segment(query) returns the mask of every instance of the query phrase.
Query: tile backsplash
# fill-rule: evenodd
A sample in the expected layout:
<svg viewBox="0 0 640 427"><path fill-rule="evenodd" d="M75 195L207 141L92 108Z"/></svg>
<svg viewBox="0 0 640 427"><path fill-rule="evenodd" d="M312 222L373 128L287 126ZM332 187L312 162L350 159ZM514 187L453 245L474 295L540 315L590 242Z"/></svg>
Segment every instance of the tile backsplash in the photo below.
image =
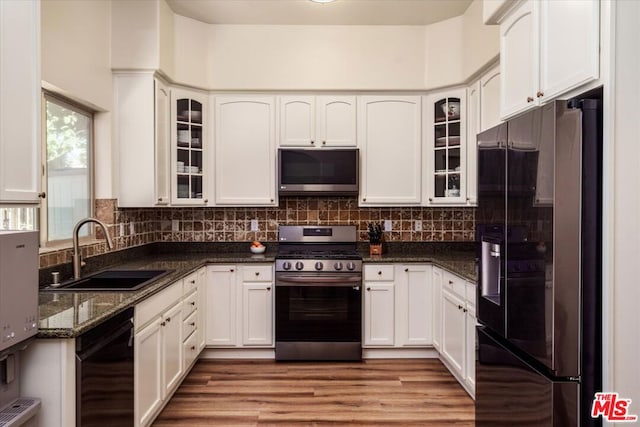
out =
<svg viewBox="0 0 640 427"><path fill-rule="evenodd" d="M124 249L159 241L170 242L230 242L260 240L265 241L277 241L278 224L303 225L350 224L358 227L360 241L367 241L367 223L392 220L392 231L384 233L386 241L474 241L475 208L453 208L402 207L368 208L358 207L357 199L350 197L282 197L278 207L240 208L231 207L219 208L184 207L180 208L118 208L116 199L96 199L96 217L108 225L116 250ZM71 249L43 253L40 258L40 268L48 267L71 261ZM106 252L106 245L101 241L82 246L83 257L89 257ZM259 231L251 231L251 219L257 219ZM422 231L416 231L416 222L420 222Z"/></svg>

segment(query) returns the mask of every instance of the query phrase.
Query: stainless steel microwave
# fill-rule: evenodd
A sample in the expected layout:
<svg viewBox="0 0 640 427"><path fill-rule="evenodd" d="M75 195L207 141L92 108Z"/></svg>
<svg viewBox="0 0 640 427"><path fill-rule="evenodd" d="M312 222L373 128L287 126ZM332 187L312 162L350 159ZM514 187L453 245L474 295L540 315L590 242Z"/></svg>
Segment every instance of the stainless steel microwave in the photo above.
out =
<svg viewBox="0 0 640 427"><path fill-rule="evenodd" d="M280 195L357 195L359 186L359 149L326 149L278 149L278 186Z"/></svg>

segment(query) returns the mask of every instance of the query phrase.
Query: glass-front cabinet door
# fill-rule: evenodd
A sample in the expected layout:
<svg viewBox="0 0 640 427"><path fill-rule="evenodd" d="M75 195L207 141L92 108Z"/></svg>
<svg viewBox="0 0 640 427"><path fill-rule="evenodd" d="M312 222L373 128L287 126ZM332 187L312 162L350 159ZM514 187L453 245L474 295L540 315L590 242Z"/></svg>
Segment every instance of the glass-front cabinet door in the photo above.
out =
<svg viewBox="0 0 640 427"><path fill-rule="evenodd" d="M206 158L206 138L205 129L206 105L206 97L196 93L180 90L172 90L172 173L172 204L189 204L202 205L207 204L208 200L206 193L206 181L205 177L208 172Z"/></svg>
<svg viewBox="0 0 640 427"><path fill-rule="evenodd" d="M425 163L427 167L423 175L425 179L424 187L426 193L424 199L426 205L451 204L466 205L467 201L466 190L467 186L466 137L466 93L465 88L455 91L425 96L423 109L424 115L426 147L425 152Z"/></svg>

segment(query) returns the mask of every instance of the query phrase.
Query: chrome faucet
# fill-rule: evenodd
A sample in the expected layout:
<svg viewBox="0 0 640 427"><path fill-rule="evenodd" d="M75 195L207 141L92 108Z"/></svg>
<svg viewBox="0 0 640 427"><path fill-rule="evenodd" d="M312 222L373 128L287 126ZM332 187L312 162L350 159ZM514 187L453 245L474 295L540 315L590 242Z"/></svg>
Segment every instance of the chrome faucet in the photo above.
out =
<svg viewBox="0 0 640 427"><path fill-rule="evenodd" d="M86 218L79 221L75 226L73 232L73 253L72 258L74 279L79 279L81 276L81 269L85 264L82 260L79 245L79 229L85 224L92 222L98 224L102 229L104 233L107 246L110 251L113 247L113 244L109 235L106 225L102 222L94 218Z"/></svg>

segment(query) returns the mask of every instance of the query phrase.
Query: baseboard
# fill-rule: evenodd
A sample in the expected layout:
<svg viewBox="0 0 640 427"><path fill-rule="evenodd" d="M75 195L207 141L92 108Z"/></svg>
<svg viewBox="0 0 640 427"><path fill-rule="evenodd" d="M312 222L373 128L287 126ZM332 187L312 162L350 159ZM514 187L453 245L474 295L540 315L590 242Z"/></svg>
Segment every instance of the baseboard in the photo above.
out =
<svg viewBox="0 0 640 427"><path fill-rule="evenodd" d="M388 348L390 349L382 348L370 348L366 349L363 349L363 359L386 359L419 358L438 358L439 356L437 351L432 348Z"/></svg>
<svg viewBox="0 0 640 427"><path fill-rule="evenodd" d="M205 348L200 354L199 359L268 359L275 360L275 350L272 348Z"/></svg>

